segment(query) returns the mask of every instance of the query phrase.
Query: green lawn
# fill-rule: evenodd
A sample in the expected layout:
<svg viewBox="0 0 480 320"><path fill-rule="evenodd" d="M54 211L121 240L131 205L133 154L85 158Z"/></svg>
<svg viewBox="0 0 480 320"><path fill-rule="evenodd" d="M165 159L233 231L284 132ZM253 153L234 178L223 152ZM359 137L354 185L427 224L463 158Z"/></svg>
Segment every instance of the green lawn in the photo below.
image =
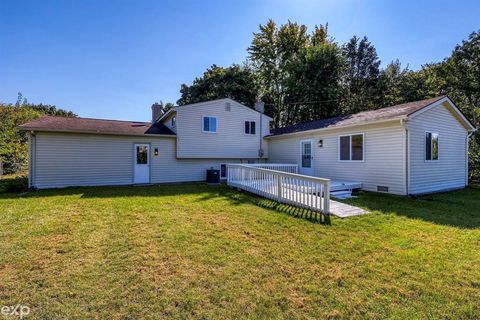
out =
<svg viewBox="0 0 480 320"><path fill-rule="evenodd" d="M442 319L479 319L480 313L480 188L474 188L417 199L365 193L348 202L373 210L373 214L343 220L335 218L324 224L310 220L308 214L282 207L276 208L271 202L223 187L192 184L155 187L123 187L77 188L40 191L24 194L0 193L0 306L22 304L32 308L28 319L87 318L93 319L190 318L219 319L258 318L347 319L351 318Z"/></svg>

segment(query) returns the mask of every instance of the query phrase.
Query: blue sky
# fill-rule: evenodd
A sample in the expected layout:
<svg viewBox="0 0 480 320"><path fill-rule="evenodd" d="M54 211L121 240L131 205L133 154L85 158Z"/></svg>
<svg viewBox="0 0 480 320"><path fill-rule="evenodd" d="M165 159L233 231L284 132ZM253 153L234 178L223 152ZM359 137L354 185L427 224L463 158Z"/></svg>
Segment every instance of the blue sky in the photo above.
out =
<svg viewBox="0 0 480 320"><path fill-rule="evenodd" d="M150 105L155 101L174 102L179 98L180 83L189 83L213 64L224 66L245 61L247 48L258 25L271 18L280 24L290 20L305 24L311 29L317 24L329 23L330 34L341 44L354 35L367 35L376 48L383 64L397 58L412 69L418 69L423 63L439 61L450 54L455 45L468 37L472 31L480 29L480 1L382 1L314 0L176 1L79 1L36 1L0 0L0 102L15 102L19 90L31 102L52 104L71 110L84 117L136 120L150 120Z"/></svg>

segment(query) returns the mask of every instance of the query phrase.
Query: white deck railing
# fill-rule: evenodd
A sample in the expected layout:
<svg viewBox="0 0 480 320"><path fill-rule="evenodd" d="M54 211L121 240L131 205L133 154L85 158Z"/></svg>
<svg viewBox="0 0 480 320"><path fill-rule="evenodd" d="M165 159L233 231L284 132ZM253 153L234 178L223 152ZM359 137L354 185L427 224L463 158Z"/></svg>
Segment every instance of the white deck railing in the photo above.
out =
<svg viewBox="0 0 480 320"><path fill-rule="evenodd" d="M253 164L248 164L248 166L254 167L256 168L272 170L284 172L293 173L298 173L298 165L296 164L288 164L268 163L255 163Z"/></svg>
<svg viewBox="0 0 480 320"><path fill-rule="evenodd" d="M264 197L279 202L328 214L329 212L330 180L316 177L301 175L294 173L284 172L262 168L257 165L245 164L229 164L227 167L227 184Z"/></svg>

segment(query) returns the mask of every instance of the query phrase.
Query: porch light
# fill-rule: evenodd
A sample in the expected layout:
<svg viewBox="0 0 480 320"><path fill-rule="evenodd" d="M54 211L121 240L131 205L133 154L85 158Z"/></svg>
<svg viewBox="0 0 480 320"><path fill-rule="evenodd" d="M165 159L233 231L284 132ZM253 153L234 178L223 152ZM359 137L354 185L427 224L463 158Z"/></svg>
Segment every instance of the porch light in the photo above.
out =
<svg viewBox="0 0 480 320"><path fill-rule="evenodd" d="M154 156L158 156L159 155L159 151L158 148L154 148Z"/></svg>
<svg viewBox="0 0 480 320"><path fill-rule="evenodd" d="M323 139L320 139L318 142L318 147L321 148L323 147Z"/></svg>

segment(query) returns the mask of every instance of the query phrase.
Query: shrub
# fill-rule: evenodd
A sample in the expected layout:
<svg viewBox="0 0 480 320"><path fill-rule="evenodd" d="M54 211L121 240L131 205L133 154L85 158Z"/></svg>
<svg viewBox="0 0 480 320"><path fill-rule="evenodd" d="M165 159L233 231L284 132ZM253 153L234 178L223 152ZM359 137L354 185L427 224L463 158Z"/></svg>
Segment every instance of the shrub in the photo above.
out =
<svg viewBox="0 0 480 320"><path fill-rule="evenodd" d="M24 192L28 190L28 180L27 176L23 175L18 175L20 176L9 177L5 177L0 180L0 193L17 193Z"/></svg>

